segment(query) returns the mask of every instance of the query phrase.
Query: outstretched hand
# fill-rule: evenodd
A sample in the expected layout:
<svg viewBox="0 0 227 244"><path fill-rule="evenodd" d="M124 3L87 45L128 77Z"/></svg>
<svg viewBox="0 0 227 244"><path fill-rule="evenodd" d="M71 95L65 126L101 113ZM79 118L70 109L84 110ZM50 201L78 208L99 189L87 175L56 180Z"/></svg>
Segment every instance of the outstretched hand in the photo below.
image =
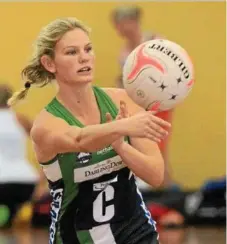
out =
<svg viewBox="0 0 227 244"><path fill-rule="evenodd" d="M124 128L126 129L126 136L136 137L141 138L147 138L157 143L160 143L168 134L168 132L166 128L171 127L171 124L164 120L155 116L153 112L149 111L143 111L132 116L130 116L127 107L126 103L123 101L120 102L120 107L116 120L125 119L125 124ZM111 115L107 112L106 117L107 122L111 122L113 120ZM124 142L123 138L117 140L118 143L123 142ZM114 141L114 146L116 145Z"/></svg>

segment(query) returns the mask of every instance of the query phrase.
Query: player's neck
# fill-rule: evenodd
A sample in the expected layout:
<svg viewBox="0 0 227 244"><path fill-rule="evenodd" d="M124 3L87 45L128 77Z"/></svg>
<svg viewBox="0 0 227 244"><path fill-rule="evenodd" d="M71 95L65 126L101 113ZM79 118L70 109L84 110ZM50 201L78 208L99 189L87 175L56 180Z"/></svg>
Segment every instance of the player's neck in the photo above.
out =
<svg viewBox="0 0 227 244"><path fill-rule="evenodd" d="M64 87L60 87L56 97L59 101L71 111L74 115L84 117L88 114L88 112L93 110L96 105L96 100L95 96L93 92L92 86L89 82L89 84L70 86L64 85Z"/></svg>

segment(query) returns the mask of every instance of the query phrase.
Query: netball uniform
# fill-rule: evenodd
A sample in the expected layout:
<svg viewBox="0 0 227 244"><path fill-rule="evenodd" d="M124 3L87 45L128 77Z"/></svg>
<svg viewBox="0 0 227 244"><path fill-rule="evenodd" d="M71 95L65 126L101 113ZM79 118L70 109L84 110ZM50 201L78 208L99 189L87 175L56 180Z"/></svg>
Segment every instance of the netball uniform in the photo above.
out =
<svg viewBox="0 0 227 244"><path fill-rule="evenodd" d="M152 219L144 203L136 184L134 174L126 167L121 158L113 149L111 145L96 152L91 153L77 152L58 154L53 160L41 164L48 180L52 197L50 235L49 244L154 244L158 243L158 235L155 228L155 223ZM105 114L108 112L115 118L117 114L118 110L111 99L101 88L93 87L101 115L101 124L106 122ZM85 126L79 121L55 98L54 98L46 108L47 111L55 116L63 119L70 125L81 127ZM129 142L128 138L124 139Z"/></svg>

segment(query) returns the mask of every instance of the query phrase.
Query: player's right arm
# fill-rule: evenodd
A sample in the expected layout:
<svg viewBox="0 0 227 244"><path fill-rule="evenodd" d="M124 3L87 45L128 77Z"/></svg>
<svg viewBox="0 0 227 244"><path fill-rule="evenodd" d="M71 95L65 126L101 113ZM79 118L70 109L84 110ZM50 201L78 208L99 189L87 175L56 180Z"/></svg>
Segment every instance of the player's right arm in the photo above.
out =
<svg viewBox="0 0 227 244"><path fill-rule="evenodd" d="M39 161L43 162L47 161L51 159L59 153L76 152L90 152L98 150L110 144L121 136L125 134L123 129L122 124L115 122L111 125L109 124L97 125L93 125L82 128L75 126L71 126L66 123L63 119L56 117L45 111L42 111L34 123L31 132L31 137L33 142L37 157Z"/></svg>
<svg viewBox="0 0 227 244"><path fill-rule="evenodd" d="M116 140L123 136L145 137L151 139L158 137L161 138L163 135L162 131L163 131L162 127L165 122L161 120L155 120L156 118L149 112L140 113L132 117L114 121L106 124L90 125L83 128L68 125L64 120L55 117L46 111L42 111L34 123L31 131L31 135L38 161L43 162L48 161L55 157L58 153L75 152L91 152L99 150L111 144Z"/></svg>

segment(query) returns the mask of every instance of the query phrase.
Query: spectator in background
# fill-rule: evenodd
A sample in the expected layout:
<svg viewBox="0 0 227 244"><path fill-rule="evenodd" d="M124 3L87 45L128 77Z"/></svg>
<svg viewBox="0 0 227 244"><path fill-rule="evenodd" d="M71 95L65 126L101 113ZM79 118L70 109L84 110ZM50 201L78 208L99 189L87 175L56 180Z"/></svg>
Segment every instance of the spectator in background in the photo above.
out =
<svg viewBox="0 0 227 244"><path fill-rule="evenodd" d="M41 191L40 185L42 181L39 182L39 174L28 161L26 158L26 140L32 126L32 122L22 115L11 110L7 105L7 101L12 95L12 90L8 85L2 84L0 87L0 228L6 228L11 227L12 224L17 212L24 203L32 199L33 193L35 198L39 197L44 192L43 187ZM43 180L42 176L40 180Z"/></svg>
<svg viewBox="0 0 227 244"><path fill-rule="evenodd" d="M121 50L119 57L119 61L121 69L122 69L127 57L137 46L146 41L161 37L158 33L149 32L143 33L141 26L142 11L139 7L135 6L121 6L113 10L111 17L114 26L118 34L125 40L125 44ZM175 189L179 187L175 184L173 182L170 171L168 151L169 140L169 136L159 144L159 146L165 161L165 175L164 179L163 186L168 189ZM172 122L172 110L169 111L159 112L157 116L167 121ZM123 88L122 79L122 75L118 75L116 83L117 87Z"/></svg>

